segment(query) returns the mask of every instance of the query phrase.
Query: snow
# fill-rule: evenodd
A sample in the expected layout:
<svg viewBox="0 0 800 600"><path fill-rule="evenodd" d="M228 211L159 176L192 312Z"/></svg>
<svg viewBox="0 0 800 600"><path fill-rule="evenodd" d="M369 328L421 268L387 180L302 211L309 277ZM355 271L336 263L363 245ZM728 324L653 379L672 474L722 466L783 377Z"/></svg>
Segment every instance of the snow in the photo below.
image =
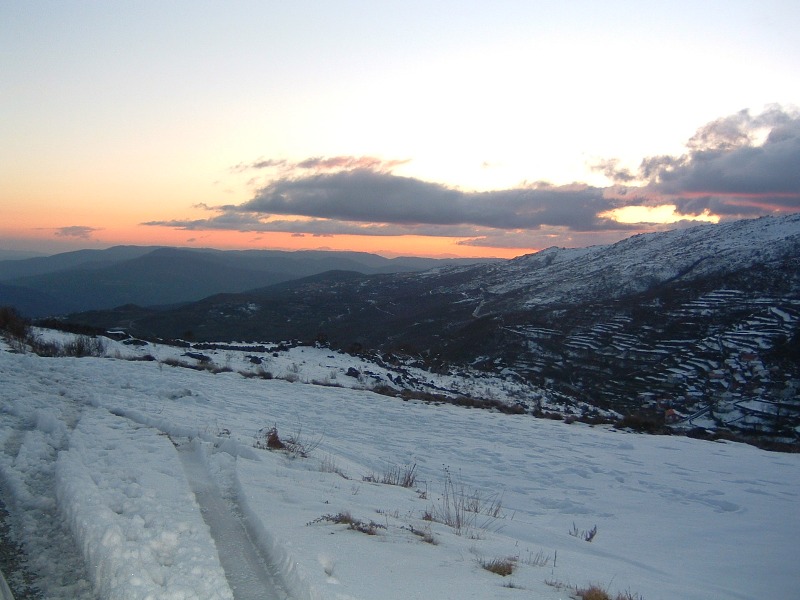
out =
<svg viewBox="0 0 800 600"><path fill-rule="evenodd" d="M797 503L800 496L800 455L770 453L747 445L625 433L611 429L402 400L356 388L356 379L338 375L354 389L300 383L344 365L305 349L296 382L243 377L237 372L215 373L112 358L42 358L0 349L0 496L8 511L11 534L29 556L27 567L42 598L112 599L269 598L316 599L569 598L575 587L596 584L614 594L627 591L647 599L788 598L797 596L796 541L800 536ZM308 449L308 457L253 448L259 430L275 426L284 440L294 436ZM447 500L470 499L484 514L467 513L462 530L423 517L445 513ZM416 482L412 488L376 483L389 469L415 466ZM480 563L509 557L517 563L513 574L503 578L484 569ZM332 521L341 513L375 527L371 536ZM152 346L143 350L161 358L174 355L175 349ZM19 573L5 573L11 585L25 585ZM589 543L579 535L597 526L597 536ZM109 342L112 353L128 351Z"/></svg>
<svg viewBox="0 0 800 600"><path fill-rule="evenodd" d="M75 539L79 541L91 581L99 597L124 600L145 597L229 599L233 597L215 551L213 541L199 511L175 450L169 440L155 429L140 426L100 408L83 413L70 435L69 450L60 452L56 466L56 499Z"/></svg>
<svg viewBox="0 0 800 600"><path fill-rule="evenodd" d="M502 295L520 291L521 306L531 308L592 299L600 292L605 298L609 292L618 297L643 291L657 282L665 282L674 278L692 279L697 276L712 274L723 265L729 271L747 268L753 265L796 255L795 247L800 236L800 213L776 217L771 216L719 224L703 224L670 231L636 235L613 244L580 248L551 248L497 265L472 267L484 274L480 278L488 292ZM740 291L721 291L715 301L729 300Z"/></svg>

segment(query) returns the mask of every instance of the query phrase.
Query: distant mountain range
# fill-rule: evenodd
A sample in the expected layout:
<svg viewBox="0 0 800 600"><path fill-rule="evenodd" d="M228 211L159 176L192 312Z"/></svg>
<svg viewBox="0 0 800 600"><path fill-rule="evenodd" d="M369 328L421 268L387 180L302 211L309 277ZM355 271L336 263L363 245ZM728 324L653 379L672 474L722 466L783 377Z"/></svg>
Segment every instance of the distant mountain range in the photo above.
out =
<svg viewBox="0 0 800 600"><path fill-rule="evenodd" d="M5 260L17 260L38 257L43 257L47 255L41 252L20 250L13 250L4 248L0 248L0 261Z"/></svg>
<svg viewBox="0 0 800 600"><path fill-rule="evenodd" d="M455 364L470 364L501 373L505 370L592 404L627 412L653 411L689 423L710 423L743 431L767 431L789 437L800 435L800 213L635 236L612 245L575 249L553 248L517 259L482 264L441 266L422 272L375 274L337 269L240 293L224 293L178 307L159 309L132 306L71 316L70 321L94 326L122 328L134 335L193 340L322 341L343 349L379 352L389 361L393 353L419 357L430 369L448 369ZM186 284L201 272L187 273Z"/></svg>
<svg viewBox="0 0 800 600"><path fill-rule="evenodd" d="M240 292L331 270L350 270L365 274L414 271L420 271L439 265L473 262L460 259L441 260L412 257L389 259L370 253L310 251L287 252L275 251L228 251L163 247L118 246L104 250L85 250L29 259L0 261L0 305L12 305L28 317L43 317L97 309L108 309L123 305L158 306L182 304L223 292Z"/></svg>

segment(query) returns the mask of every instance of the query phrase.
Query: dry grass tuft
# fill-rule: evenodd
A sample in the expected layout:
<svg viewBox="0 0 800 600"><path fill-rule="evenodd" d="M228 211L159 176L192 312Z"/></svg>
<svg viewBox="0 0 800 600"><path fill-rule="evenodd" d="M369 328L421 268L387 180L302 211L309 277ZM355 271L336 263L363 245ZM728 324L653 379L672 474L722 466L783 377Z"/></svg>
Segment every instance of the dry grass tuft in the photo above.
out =
<svg viewBox="0 0 800 600"><path fill-rule="evenodd" d="M594 585L593 585L588 588L578 589L576 595L583 600L611 600L611 598L606 591L599 587Z"/></svg>
<svg viewBox="0 0 800 600"><path fill-rule="evenodd" d="M416 464L400 466L398 465L390 465L381 477L374 474L365 475L362 479L367 482L387 484L388 485L394 485L406 488L411 488L415 486L416 482Z"/></svg>
<svg viewBox="0 0 800 600"><path fill-rule="evenodd" d="M480 561L480 565L486 570L501 576L508 576L512 574L516 566L516 559L513 557L506 557L504 558L496 558L489 560L484 559Z"/></svg>
<svg viewBox="0 0 800 600"><path fill-rule="evenodd" d="M424 512L422 519L443 523L454 529L458 535L477 535L475 531L479 532L490 528L499 519L503 518L502 507L502 497L496 494L485 495L476 490L468 491L459 479L453 477L447 466L444 470L445 475L444 488L438 502Z"/></svg>
<svg viewBox="0 0 800 600"><path fill-rule="evenodd" d="M576 596L584 600L612 600L611 596L603 589L596 585L592 585L589 587L576 590ZM634 594L629 591L616 594L615 600L643 600L642 596L638 594Z"/></svg>

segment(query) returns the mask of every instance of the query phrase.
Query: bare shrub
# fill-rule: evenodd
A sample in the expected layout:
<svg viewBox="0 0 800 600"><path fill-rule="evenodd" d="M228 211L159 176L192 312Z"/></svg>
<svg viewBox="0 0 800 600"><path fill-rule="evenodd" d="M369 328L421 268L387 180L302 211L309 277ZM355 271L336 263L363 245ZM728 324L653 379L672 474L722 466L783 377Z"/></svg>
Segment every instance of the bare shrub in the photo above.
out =
<svg viewBox="0 0 800 600"><path fill-rule="evenodd" d="M438 541L434 536L430 524L428 524L422 529L416 529L413 525L409 525L408 530L414 535L418 537L423 541L430 544L434 545L438 545Z"/></svg>
<svg viewBox="0 0 800 600"><path fill-rule="evenodd" d="M169 357L162 360L161 363L168 366L198 370L198 368L196 365L192 365L186 362L172 357Z"/></svg>
<svg viewBox="0 0 800 600"><path fill-rule="evenodd" d="M335 524L343 524L347 525L348 529L360 532L369 535L377 535L379 529L386 529L386 526L372 521L366 522L353 518L349 511L343 511L336 514L327 514L317 518L306 525L310 525L323 522L329 522Z"/></svg>
<svg viewBox="0 0 800 600"><path fill-rule="evenodd" d="M378 477L375 473L363 476L362 480L367 482L380 483L390 485L394 485L406 488L411 488L415 486L416 482L416 464L403 466L395 465L390 465L382 475Z"/></svg>
<svg viewBox="0 0 800 600"><path fill-rule="evenodd" d="M335 457L327 453L322 459L320 465L320 471L326 473L334 473L339 475L345 479L350 479L347 475L336 463Z"/></svg>
<svg viewBox="0 0 800 600"><path fill-rule="evenodd" d="M653 418L642 415L631 414L625 416L614 424L615 429L629 429L635 432L653 434L660 434L668 432L663 423Z"/></svg>
<svg viewBox="0 0 800 600"><path fill-rule="evenodd" d="M281 439L278 433L277 426L262 428L254 435L253 448L277 451L284 451L291 456L307 458L310 454L319 444L322 439L310 440L302 436L302 430L300 429L294 434Z"/></svg>
<svg viewBox="0 0 800 600"><path fill-rule="evenodd" d="M286 448L285 444L281 440L278 434L277 427L275 426L269 428L260 428L254 437L253 447L258 449L269 450L282 450Z"/></svg>
<svg viewBox="0 0 800 600"><path fill-rule="evenodd" d="M298 428L296 432L286 437L284 441L286 451L295 456L306 458L317 448L322 440L322 438L310 439L302 434L302 428Z"/></svg>
<svg viewBox="0 0 800 600"><path fill-rule="evenodd" d="M576 588L575 592L575 596L583 600L612 600L612 598L606 590L596 585L591 585L587 588ZM643 600L643 596L627 591L616 594L614 600Z"/></svg>
<svg viewBox="0 0 800 600"><path fill-rule="evenodd" d="M594 527L588 530L579 530L573 521L573 526L569 533L571 536L576 537L582 539L587 542L592 542L597 534L597 525L594 525Z"/></svg>
<svg viewBox="0 0 800 600"><path fill-rule="evenodd" d="M359 520L356 520L348 526L349 529L357 531L369 535L377 535L379 529L386 529L386 526L375 522L370 520L369 522L363 522Z"/></svg>
<svg viewBox="0 0 800 600"><path fill-rule="evenodd" d="M30 327L28 321L14 308L10 306L2 306L0 309L0 331L6 332L11 338L19 340L24 340L30 336Z"/></svg>
<svg viewBox="0 0 800 600"><path fill-rule="evenodd" d="M326 514L313 520L309 523L307 525L324 522L328 522L336 524L345 524L350 525L353 521L353 517L349 511L342 511L336 514Z"/></svg>
<svg viewBox="0 0 800 600"><path fill-rule="evenodd" d="M395 466L389 469L384 475L382 482L383 483L391 485L395 485L406 488L411 488L415 486L416 482L416 464L400 466Z"/></svg>
<svg viewBox="0 0 800 600"><path fill-rule="evenodd" d="M524 560L520 561L529 566L540 567L545 567L549 565L552 557L548 554L545 554L543 550L541 550L534 554L529 549L527 557ZM555 567L555 560L553 560L553 564Z"/></svg>
<svg viewBox="0 0 800 600"><path fill-rule="evenodd" d="M468 491L462 483L454 479L448 467L444 467L445 477L443 491L438 503L426 511L423 518L445 524L453 528L458 535L469 534L474 529L484 530L489 529L495 520L502 517L502 500L497 494L483 495L478 490Z"/></svg>
<svg viewBox="0 0 800 600"><path fill-rule="evenodd" d="M332 381L330 378L326 378L322 379L312 379L310 384L325 387L336 387L341 388L343 386L337 382Z"/></svg>
<svg viewBox="0 0 800 600"><path fill-rule="evenodd" d="M395 397L399 395L399 391L396 389L386 384L379 384L374 387L370 389L375 393L391 397Z"/></svg>
<svg viewBox="0 0 800 600"><path fill-rule="evenodd" d="M54 341L45 341L31 336L28 339L28 344L32 352L33 352L39 356L46 357L57 357L65 355L62 345Z"/></svg>
<svg viewBox="0 0 800 600"><path fill-rule="evenodd" d="M99 357L105 355L105 344L101 338L93 337L85 335L79 335L72 340L63 344L62 355L72 357L89 357L87 356Z"/></svg>

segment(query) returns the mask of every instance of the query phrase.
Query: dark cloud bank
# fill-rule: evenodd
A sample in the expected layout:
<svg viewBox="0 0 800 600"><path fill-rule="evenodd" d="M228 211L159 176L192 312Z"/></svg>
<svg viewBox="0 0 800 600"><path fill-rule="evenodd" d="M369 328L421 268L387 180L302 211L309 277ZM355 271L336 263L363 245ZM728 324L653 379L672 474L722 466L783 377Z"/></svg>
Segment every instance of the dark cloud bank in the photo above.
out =
<svg viewBox="0 0 800 600"><path fill-rule="evenodd" d="M687 152L680 156L659 156L644 158L636 171L621 168L614 158L594 165L615 183L607 189L580 184L554 186L543 183L511 189L482 192L463 191L427 181L394 175L390 170L406 161L385 161L370 157L317 157L294 163L282 160L263 160L235 166L233 170L277 169L277 177L246 203L209 208L218 214L196 221L160 221L146 224L192 230L280 231L316 235L354 234L365 235L430 235L469 238L467 244L503 247L541 247L579 239L589 243L603 243L616 235L616 240L644 227L617 223L606 212L627 206L675 205L679 215L694 216L706 211L726 219L800 209L800 113L774 106L755 116L746 110L704 125L686 144ZM280 219L275 216L304 216L310 220Z"/></svg>

